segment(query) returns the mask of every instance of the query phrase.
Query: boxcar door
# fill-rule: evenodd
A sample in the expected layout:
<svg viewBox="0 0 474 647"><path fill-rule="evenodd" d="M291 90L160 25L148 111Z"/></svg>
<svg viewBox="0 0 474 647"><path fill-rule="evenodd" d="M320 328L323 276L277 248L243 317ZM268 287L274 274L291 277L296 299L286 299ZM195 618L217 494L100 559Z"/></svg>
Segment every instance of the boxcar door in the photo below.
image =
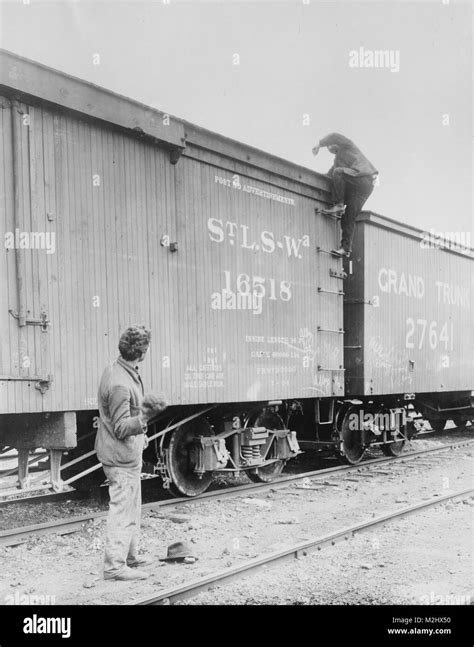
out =
<svg viewBox="0 0 474 647"><path fill-rule="evenodd" d="M52 372L49 357L49 306L48 283L49 270L55 254L55 240L54 223L48 219L48 189L44 167L43 128L41 111L2 96L1 101L1 117L2 161L0 215L4 236L1 266L2 278L0 292L2 306L0 317L0 359L1 367L0 412L49 410L46 400Z"/></svg>

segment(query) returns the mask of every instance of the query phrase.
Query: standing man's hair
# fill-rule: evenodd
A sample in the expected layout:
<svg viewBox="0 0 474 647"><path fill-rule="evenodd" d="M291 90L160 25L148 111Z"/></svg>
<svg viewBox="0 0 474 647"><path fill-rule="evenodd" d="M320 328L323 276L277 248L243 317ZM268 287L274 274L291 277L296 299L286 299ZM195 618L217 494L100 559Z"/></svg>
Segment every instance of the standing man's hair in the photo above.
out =
<svg viewBox="0 0 474 647"><path fill-rule="evenodd" d="M133 361L139 358L141 354L147 350L150 342L151 335L151 331L143 325L134 325L128 327L122 334L120 338L118 347L121 355L126 361Z"/></svg>

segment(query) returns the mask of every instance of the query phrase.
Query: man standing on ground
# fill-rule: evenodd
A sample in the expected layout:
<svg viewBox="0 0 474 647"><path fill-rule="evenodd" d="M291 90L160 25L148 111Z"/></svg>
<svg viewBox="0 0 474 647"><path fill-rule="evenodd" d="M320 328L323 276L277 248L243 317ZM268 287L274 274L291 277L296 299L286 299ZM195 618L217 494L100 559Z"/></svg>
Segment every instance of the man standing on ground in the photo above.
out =
<svg viewBox="0 0 474 647"><path fill-rule="evenodd" d="M376 169L353 142L344 136L337 133L331 133L323 138L312 150L313 154L317 155L321 147L327 147L329 151L335 155L334 163L328 173L333 180L333 195L334 207L323 211L327 213L342 214L341 222L342 234L340 249L332 250L334 254L341 256L350 256L352 249L352 243L355 221L367 199L372 192L375 178L378 173Z"/></svg>
<svg viewBox="0 0 474 647"><path fill-rule="evenodd" d="M138 557L138 545L141 511L141 479L142 453L147 444L146 432L148 420L166 407L164 401L154 398L154 404L146 406L142 381L138 371L138 363L143 361L149 346L151 334L145 326L130 326L120 337L119 346L120 356L114 363L106 368L102 376L98 393L100 420L95 446L96 451L109 483L110 500L105 543L104 568L104 580L124 580L147 579L148 573L138 569L150 563Z"/></svg>

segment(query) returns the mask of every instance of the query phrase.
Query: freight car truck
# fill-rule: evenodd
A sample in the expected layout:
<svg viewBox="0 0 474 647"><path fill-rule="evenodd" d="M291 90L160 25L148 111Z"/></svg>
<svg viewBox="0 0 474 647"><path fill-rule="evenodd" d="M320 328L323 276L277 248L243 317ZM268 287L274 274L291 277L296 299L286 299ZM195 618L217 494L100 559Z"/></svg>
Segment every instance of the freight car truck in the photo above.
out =
<svg viewBox="0 0 474 647"><path fill-rule="evenodd" d="M3 50L0 57L1 181L0 223L6 240L1 256L0 313L0 446L18 448L20 459L20 484L26 484L28 452L37 446L51 450L52 482L59 488L63 477L90 469L83 477L101 474L91 448L97 423L97 389L101 371L116 357L119 334L130 323L144 323L152 329L152 345L142 370L146 390L164 394L172 405L151 429L154 469L176 493L194 495L206 489L215 470L247 470L251 478L270 481L299 450L295 432L287 425L292 412L301 407L300 399L343 397L343 262L329 253L339 240L339 220L314 213L330 201L330 179ZM64 450L70 450L66 462L60 463Z"/></svg>
<svg viewBox="0 0 474 647"><path fill-rule="evenodd" d="M346 333L344 346L345 386L345 404L339 409L337 426L338 438L345 446L342 450L349 462L359 462L366 446L377 441L388 455L399 455L407 437L414 432L407 414L416 413L428 420L434 429L443 430L449 418L460 428L474 417L473 401L474 369L474 254L472 249L456 239L432 241L426 232L370 212L364 212L359 216L356 226L352 259L346 263L347 278L345 282L344 319ZM400 440L393 439L393 432L398 429ZM387 434L392 434L392 443L385 443ZM382 430L376 421L382 421L387 429ZM360 422L351 428L350 420Z"/></svg>

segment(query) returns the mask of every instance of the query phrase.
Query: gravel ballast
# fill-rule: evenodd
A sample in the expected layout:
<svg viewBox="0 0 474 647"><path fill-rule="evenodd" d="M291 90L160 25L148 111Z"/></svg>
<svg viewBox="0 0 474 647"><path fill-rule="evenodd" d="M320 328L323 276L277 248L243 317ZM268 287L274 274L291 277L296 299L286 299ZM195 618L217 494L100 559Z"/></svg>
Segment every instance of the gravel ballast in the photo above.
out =
<svg viewBox="0 0 474 647"><path fill-rule="evenodd" d="M173 586L328 533L411 504L472 485L472 448L465 447L406 462L398 460L369 471L334 475L324 479L296 483L282 489L223 500L200 501L143 514L141 550L153 559L148 580L137 582L107 582L102 579L102 556L105 521L101 519L84 524L81 530L65 536L50 535L30 538L25 544L0 550L1 585L0 600L8 601L13 593L54 596L56 604L102 604L129 603ZM470 574L472 506L462 502L444 504L415 516L369 532L352 540L254 576L201 595L188 603L214 604L323 604L412 603L417 596L466 594L473 588ZM167 545L179 540L187 541L198 560L192 564L170 564L157 559L166 554ZM423 442L435 447L438 440L412 442L412 450L421 449L416 443Z"/></svg>

